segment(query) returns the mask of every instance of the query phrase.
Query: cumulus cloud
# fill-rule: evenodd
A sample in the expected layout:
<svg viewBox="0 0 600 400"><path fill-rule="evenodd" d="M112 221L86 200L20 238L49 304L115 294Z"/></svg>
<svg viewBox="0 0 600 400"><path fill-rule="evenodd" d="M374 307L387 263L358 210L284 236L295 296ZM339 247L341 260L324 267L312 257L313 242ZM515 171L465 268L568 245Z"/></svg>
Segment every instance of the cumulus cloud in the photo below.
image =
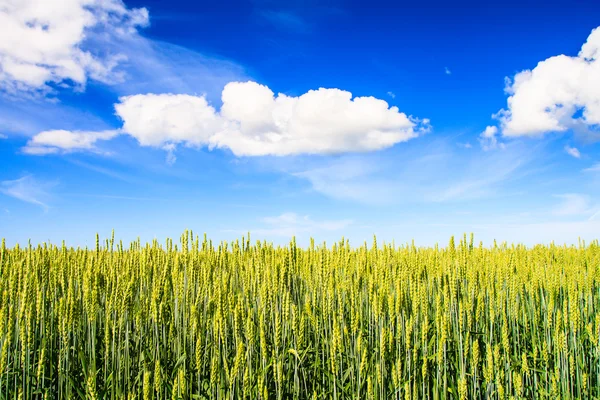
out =
<svg viewBox="0 0 600 400"><path fill-rule="evenodd" d="M571 147L568 145L566 145L564 149L566 153L575 158L579 158L581 157L581 153L580 152L577 148Z"/></svg>
<svg viewBox="0 0 600 400"><path fill-rule="evenodd" d="M100 140L108 140L116 137L120 132L116 130L111 130L95 132L59 130L51 130L41 132L29 140L23 150L24 153L32 155L40 155L60 153L65 153L84 150L91 151L95 150L95 143Z"/></svg>
<svg viewBox="0 0 600 400"><path fill-rule="evenodd" d="M499 143L497 138L498 132L498 128L495 126L487 126L485 130L480 134L479 139L482 149L486 151L492 150L498 148L504 148L504 143Z"/></svg>
<svg viewBox="0 0 600 400"><path fill-rule="evenodd" d="M215 109L204 96L181 94L140 94L121 97L115 107L116 114L123 122L122 129L92 132L61 130L44 131L34 136L23 150L30 154L43 154L84 150L94 150L94 144L100 140L109 140L121 133L134 137L140 145L161 148L168 152L167 162L172 164L175 160L176 145L228 149L238 156L281 156L303 154L331 154L351 152L366 152L384 149L416 137L430 129L429 120L421 120L408 116L386 102L372 97L355 97L349 92L337 89L324 89L312 90L298 97L293 97L282 94L276 95L267 87L250 81L246 82L232 82L226 85L222 92L222 105L220 110Z"/></svg>
<svg viewBox="0 0 600 400"><path fill-rule="evenodd" d="M183 143L195 146L207 144L212 134L221 129L222 122L214 108L210 106L204 97L187 95L163 94L148 94L121 97L119 103L115 105L116 114L123 120L123 131L136 138L141 146L148 146L161 147L169 143Z"/></svg>
<svg viewBox="0 0 600 400"><path fill-rule="evenodd" d="M137 27L148 25L148 12L145 8L137 9L128 9L121 0L3 0L0 8L0 88L10 93L24 92L29 93L46 93L51 91L53 86L73 85L79 87L84 87L88 79L109 83L122 80L123 75L114 69L125 58L120 53L108 51L96 45L95 40L111 37L122 37L135 34Z"/></svg>
<svg viewBox="0 0 600 400"><path fill-rule="evenodd" d="M312 90L298 97L281 94L276 95L266 86L253 82L232 82L226 85L222 93L222 106L219 112L202 96L163 94L138 95L122 97L115 107L117 115L123 120L123 131L137 139L141 145L159 147L172 144L228 149L238 156L249 156L309 154L324 154L372 151L387 148L416 137L429 129L429 120L420 120L408 116L386 102L372 97L355 97L349 92L337 89L324 89Z"/></svg>
<svg viewBox="0 0 600 400"><path fill-rule="evenodd" d="M548 132L561 132L569 129L584 130L589 134L595 135L600 122L600 28L595 28L577 56L558 55L542 61L533 69L520 72L511 80L507 78L506 91L509 96L507 104L508 108L502 110L494 116L501 121L503 136L538 136Z"/></svg>

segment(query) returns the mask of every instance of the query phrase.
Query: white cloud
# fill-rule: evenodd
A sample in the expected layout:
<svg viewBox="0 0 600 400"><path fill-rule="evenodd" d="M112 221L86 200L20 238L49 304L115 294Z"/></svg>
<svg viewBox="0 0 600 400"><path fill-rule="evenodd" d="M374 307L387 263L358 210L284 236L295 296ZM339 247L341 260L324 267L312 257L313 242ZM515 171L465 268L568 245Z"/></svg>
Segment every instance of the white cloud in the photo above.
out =
<svg viewBox="0 0 600 400"><path fill-rule="evenodd" d="M46 202L49 196L48 189L54 184L45 182L40 182L31 175L27 175L19 179L13 180L9 180L0 182L0 193L20 200L29 203L40 206L45 209L48 209Z"/></svg>
<svg viewBox="0 0 600 400"><path fill-rule="evenodd" d="M356 154L323 159L302 160L297 166L289 168L286 172L308 183L313 191L330 198L370 205L383 206L403 204L427 204L476 200L486 198L492 198L496 195L508 196L512 194L507 182L520 180L527 171L526 167L532 164L533 160L539 153L523 147L521 143L510 143L510 151L476 152L466 159L450 138L434 138L430 136L407 146L401 146L391 151L356 155Z"/></svg>
<svg viewBox="0 0 600 400"><path fill-rule="evenodd" d="M485 130L480 134L479 138L480 144L483 150L486 151L492 150L498 148L504 148L504 144L498 142L497 133L498 135L498 128L495 126L487 126Z"/></svg>
<svg viewBox="0 0 600 400"><path fill-rule="evenodd" d="M387 204L391 202L401 194L394 182L383 176L383 162L378 163L371 160L365 160L361 157L345 157L329 162L325 165L307 169L291 174L294 176L309 182L313 190L328 197L341 200L348 200L371 205Z"/></svg>
<svg viewBox="0 0 600 400"><path fill-rule="evenodd" d="M172 143L170 143L163 146L163 151L164 149L167 153L166 160L165 160L168 165L173 165L176 161L176 154L175 156L176 145Z"/></svg>
<svg viewBox="0 0 600 400"><path fill-rule="evenodd" d="M52 91L53 86L73 85L77 87L84 87L88 79L109 83L122 80L123 75L114 69L125 57L117 52L106 51L98 42L105 42L111 37L123 37L135 35L137 27L148 25L148 12L145 8L137 9L128 9L121 0L3 0L0 8L0 88L10 93L46 93Z"/></svg>
<svg viewBox="0 0 600 400"><path fill-rule="evenodd" d="M455 181L448 179L446 184L434 191L428 192L428 200L436 202L461 201L490 197L497 192L499 187L508 180L519 178L517 173L528 161L525 156L521 159L516 156L507 155L505 159L503 154L499 157L493 157L491 156L479 159L471 163L470 170L460 177ZM505 190L499 193L507 194Z"/></svg>
<svg viewBox="0 0 600 400"><path fill-rule="evenodd" d="M120 103L115 105L116 114L123 120L123 131L136 138L142 146L148 146L161 147L169 143L183 143L195 146L201 146L207 144L212 134L222 128L222 122L215 110L204 97L187 95L163 94L149 94L120 97Z"/></svg>
<svg viewBox="0 0 600 400"><path fill-rule="evenodd" d="M0 93L0 131L12 138L17 138L21 137L30 138L43 131L64 129L75 131L84 127L88 131L100 131L110 129L108 122L96 115L90 109L78 107L82 104L67 105L58 101L46 101L28 100L4 98Z"/></svg>
<svg viewBox="0 0 600 400"><path fill-rule="evenodd" d="M417 122L399 111L397 107L389 107L387 102L371 97L358 97L353 99L351 93L337 89L324 89L312 90L298 97L289 97L283 94L275 96L269 88L252 82L227 84L223 92L223 105L221 114L233 124L211 138L211 144L217 147L230 149L237 155L284 155L305 153L314 154L380 150L418 136Z"/></svg>
<svg viewBox="0 0 600 400"><path fill-rule="evenodd" d="M117 114L123 121L123 131L137 139L141 145L159 147L169 143L230 149L236 156L250 156L308 154L324 154L373 151L383 149L416 137L429 129L429 121L410 117L383 101L372 97L352 97L352 93L336 89L324 89L312 90L298 97L293 97L280 94L276 96L268 87L252 82L233 82L226 85L222 93L222 106L220 112L216 111L203 96L164 94L137 95L122 97L115 107Z"/></svg>
<svg viewBox="0 0 600 400"><path fill-rule="evenodd" d="M120 133L116 130L111 130L95 132L56 130L52 130L39 133L29 140L23 150L24 153L32 155L39 155L59 153L64 153L84 150L91 151L95 150L95 143L99 140L108 140L113 138Z"/></svg>
<svg viewBox="0 0 600 400"><path fill-rule="evenodd" d="M526 70L516 74L513 80L507 79L506 91L509 96L507 107L494 116L501 121L503 136L537 136L548 132L565 131L569 129L585 130L594 135L600 123L600 28L596 28L590 35L577 56L558 55L542 61L532 70Z"/></svg>
<svg viewBox="0 0 600 400"><path fill-rule="evenodd" d="M292 97L281 94L276 96L268 87L252 82L233 82L226 85L222 92L222 107L218 112L204 96L181 94L140 94L121 97L115 107L116 114L123 122L123 127L117 130L94 131L52 130L42 132L34 136L23 150L29 154L43 154L87 150L95 151L94 144L100 140L109 140L120 134L127 134L137 139L140 145L161 148L168 152L167 162L172 164L175 160L176 145L229 149L237 156L279 156L303 154L332 154L350 152L366 152L384 149L419 136L430 129L429 120L421 120L408 116L386 102L372 97L352 97L351 93L337 89L324 89L312 90L298 97Z"/></svg>
<svg viewBox="0 0 600 400"><path fill-rule="evenodd" d="M575 158L580 158L581 156L581 155L580 151L576 148L566 145L564 149L569 155Z"/></svg>
<svg viewBox="0 0 600 400"><path fill-rule="evenodd" d="M0 139L8 139L8 136L4 134L1 134L0 132Z"/></svg>
<svg viewBox="0 0 600 400"><path fill-rule="evenodd" d="M450 75L452 74L450 73L452 73L448 67L445 67L445 74Z"/></svg>
<svg viewBox="0 0 600 400"><path fill-rule="evenodd" d="M209 102L218 103L224 86L229 82L247 80L246 73L242 67L230 61L215 57L209 57L195 51L170 43L151 40L139 35L110 43L110 48L116 48L128 58L128 62L123 64L121 69L126 73L127 79L120 84L111 86L119 96L127 96L146 93L205 94Z"/></svg>
<svg viewBox="0 0 600 400"><path fill-rule="evenodd" d="M393 100L396 96L395 93L390 91L387 92L388 96L390 96Z"/></svg>

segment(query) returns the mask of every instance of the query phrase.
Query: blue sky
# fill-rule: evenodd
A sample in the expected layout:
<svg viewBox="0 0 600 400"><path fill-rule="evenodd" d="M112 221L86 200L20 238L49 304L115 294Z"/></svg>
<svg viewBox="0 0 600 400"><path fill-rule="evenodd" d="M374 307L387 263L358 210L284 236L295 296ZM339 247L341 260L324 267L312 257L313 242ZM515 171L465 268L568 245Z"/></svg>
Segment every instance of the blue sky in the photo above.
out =
<svg viewBox="0 0 600 400"><path fill-rule="evenodd" d="M330 243L344 236L357 245L377 234L380 241L426 245L447 242L449 236L472 231L482 241L577 243L579 237L589 241L600 237L600 34L599 3L591 1L565 2L440 2L262 1L194 2L190 1L52 0L9 0L0 15L0 56L0 234L9 244L48 241L84 245L93 243L96 231L106 238L113 229L124 240L178 237L185 228L217 240L234 240L250 230L254 238L285 243L295 234L304 245L310 237Z"/></svg>

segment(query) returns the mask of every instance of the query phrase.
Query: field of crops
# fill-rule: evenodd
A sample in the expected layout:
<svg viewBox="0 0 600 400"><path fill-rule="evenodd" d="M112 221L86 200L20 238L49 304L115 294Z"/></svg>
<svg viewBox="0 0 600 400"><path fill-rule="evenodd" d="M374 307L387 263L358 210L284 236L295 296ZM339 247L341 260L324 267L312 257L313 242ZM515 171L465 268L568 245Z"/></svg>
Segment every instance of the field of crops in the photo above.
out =
<svg viewBox="0 0 600 400"><path fill-rule="evenodd" d="M294 398L343 399L600 398L600 247L597 241L588 245L527 247L500 245L485 248L466 238L441 248L394 247L373 242L356 248L343 240L332 245L297 247L294 241L282 248L246 239L217 245L186 232L177 243L133 243L127 247L110 240L98 241L95 249L78 249L49 245L7 248L3 240L0 258L0 399L201 399L290 399Z"/></svg>

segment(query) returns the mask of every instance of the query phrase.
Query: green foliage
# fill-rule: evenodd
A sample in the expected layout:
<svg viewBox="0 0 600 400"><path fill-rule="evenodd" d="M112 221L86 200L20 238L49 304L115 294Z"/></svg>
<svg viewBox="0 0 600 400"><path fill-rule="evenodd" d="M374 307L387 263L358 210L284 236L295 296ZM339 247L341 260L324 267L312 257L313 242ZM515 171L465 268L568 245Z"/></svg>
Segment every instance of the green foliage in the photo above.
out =
<svg viewBox="0 0 600 400"><path fill-rule="evenodd" d="M186 231L177 245L168 240L165 246L135 242L128 247L98 240L94 250L49 246L6 248L3 241L0 257L0 399L296 399L470 399L474 398L513 399L600 398L600 247L597 241L587 246L476 246L466 238L443 249L372 245L353 248L344 239L330 247L310 245L306 250L297 247L294 240L284 248L245 239L216 247Z"/></svg>

